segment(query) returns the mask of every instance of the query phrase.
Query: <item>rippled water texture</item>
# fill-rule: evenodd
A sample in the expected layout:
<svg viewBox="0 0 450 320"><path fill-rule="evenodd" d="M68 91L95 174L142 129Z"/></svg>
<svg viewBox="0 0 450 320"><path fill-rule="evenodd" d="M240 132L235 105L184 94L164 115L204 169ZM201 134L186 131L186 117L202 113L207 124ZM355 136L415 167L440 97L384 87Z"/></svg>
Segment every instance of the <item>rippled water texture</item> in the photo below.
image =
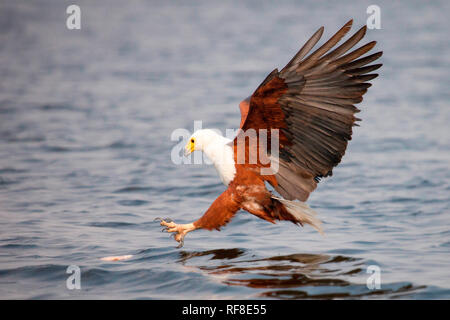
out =
<svg viewBox="0 0 450 320"><path fill-rule="evenodd" d="M310 298L450 298L450 211L449 74L449 1L377 1L381 9L382 30L369 30L366 41L378 40L377 48L384 50L383 67L361 106L361 126L354 129L354 137L340 166L319 186L308 201L324 221L325 237L310 228L300 228L288 223L270 224L242 211L222 232L197 231L188 235L183 249L174 249L176 243L152 220L159 215L186 223L198 219L224 188L212 166L174 165L169 155L177 142L170 139L174 128L193 129L194 120L202 120L204 128L236 128L240 120L238 102L252 93L270 71L285 64L316 29L324 24L326 38L352 17L356 20L354 30L366 22L366 9L373 1L346 2L290 1L272 2L250 1L197 1L193 5L185 1L77 1L82 11L82 30L66 30L66 9L70 1L1 1L0 7L0 298L100 298L196 298L200 299L253 298L287 299ZM81 271L81 290L66 289L67 266L78 265ZM368 265L381 267L381 289L370 290L366 285ZM130 260L110 262L99 260L110 255L133 255Z"/></svg>

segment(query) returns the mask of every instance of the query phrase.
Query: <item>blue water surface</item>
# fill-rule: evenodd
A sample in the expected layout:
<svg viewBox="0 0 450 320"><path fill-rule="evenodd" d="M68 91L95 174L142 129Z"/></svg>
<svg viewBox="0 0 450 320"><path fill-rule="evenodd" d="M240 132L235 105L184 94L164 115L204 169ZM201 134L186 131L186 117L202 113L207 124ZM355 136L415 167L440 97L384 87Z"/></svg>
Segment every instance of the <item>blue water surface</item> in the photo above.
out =
<svg viewBox="0 0 450 320"><path fill-rule="evenodd" d="M197 220L224 189L212 165L176 165L171 160L171 150L179 142L170 140L175 128L193 129L194 120L202 120L204 128L236 128L240 121L238 102L250 95L268 73L277 67L283 67L316 29L324 24L327 38L352 17L355 30L366 23L369 1L91 1L76 1L81 9L81 30L66 29L66 8L72 1L10 1L0 1L0 296L4 299L274 299L328 298L385 299L450 299L450 107L450 57L448 1L376 1L381 10L381 30L369 30L365 41L377 40L384 64L360 107L361 126L356 129L342 162L331 177L323 180L308 201L324 222L325 237L308 227L300 228L286 222L273 225L242 211L220 232L197 231L188 235L182 249L152 220L160 215L185 223ZM81 289L68 290L66 283L70 264L81 268ZM380 266L381 288L369 289L366 284L368 265ZM134 255L130 260L106 263L99 258L113 255Z"/></svg>

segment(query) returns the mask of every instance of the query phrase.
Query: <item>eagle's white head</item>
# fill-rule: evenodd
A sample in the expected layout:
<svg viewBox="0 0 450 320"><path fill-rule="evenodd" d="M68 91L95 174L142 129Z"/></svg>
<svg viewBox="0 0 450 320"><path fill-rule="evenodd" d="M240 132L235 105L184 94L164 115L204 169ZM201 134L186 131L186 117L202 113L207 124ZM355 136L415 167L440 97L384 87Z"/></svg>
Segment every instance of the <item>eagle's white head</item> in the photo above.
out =
<svg viewBox="0 0 450 320"><path fill-rule="evenodd" d="M227 185L233 180L236 173L232 141L218 133L217 131L210 129L203 129L195 132L189 139L185 147L185 156L187 156L194 151L202 151L212 162L216 168L223 183Z"/></svg>
<svg viewBox="0 0 450 320"><path fill-rule="evenodd" d="M224 137L214 130L210 129L204 129L196 131L190 138L188 142L185 147L185 157L194 151L202 151L206 153L205 150L208 150L212 146L216 145L223 142Z"/></svg>

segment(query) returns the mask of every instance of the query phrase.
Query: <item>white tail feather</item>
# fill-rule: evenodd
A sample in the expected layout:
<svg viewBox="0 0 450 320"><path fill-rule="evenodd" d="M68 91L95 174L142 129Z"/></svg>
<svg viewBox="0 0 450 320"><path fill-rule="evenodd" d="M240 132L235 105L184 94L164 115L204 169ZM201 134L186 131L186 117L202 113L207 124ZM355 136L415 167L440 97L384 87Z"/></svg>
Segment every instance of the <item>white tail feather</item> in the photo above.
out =
<svg viewBox="0 0 450 320"><path fill-rule="evenodd" d="M287 200L273 196L271 197L281 202L285 207L290 214L296 218L299 222L311 225L314 228L321 234L324 235L323 230L321 226L322 222L316 217L317 213L307 205L303 202L296 202Z"/></svg>

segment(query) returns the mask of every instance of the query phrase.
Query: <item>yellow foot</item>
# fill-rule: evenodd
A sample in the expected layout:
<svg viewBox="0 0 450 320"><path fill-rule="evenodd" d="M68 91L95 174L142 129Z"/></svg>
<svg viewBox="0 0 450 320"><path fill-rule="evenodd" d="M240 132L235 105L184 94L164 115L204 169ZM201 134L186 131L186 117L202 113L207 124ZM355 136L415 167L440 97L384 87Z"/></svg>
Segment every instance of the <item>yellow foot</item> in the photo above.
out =
<svg viewBox="0 0 450 320"><path fill-rule="evenodd" d="M161 231L164 232L173 233L174 238L179 244L177 248L181 248L184 244L184 238L187 233L191 231L195 230L193 223L185 224L178 224L174 223L170 218L163 219L159 218L154 219L160 221L160 225L166 227Z"/></svg>

